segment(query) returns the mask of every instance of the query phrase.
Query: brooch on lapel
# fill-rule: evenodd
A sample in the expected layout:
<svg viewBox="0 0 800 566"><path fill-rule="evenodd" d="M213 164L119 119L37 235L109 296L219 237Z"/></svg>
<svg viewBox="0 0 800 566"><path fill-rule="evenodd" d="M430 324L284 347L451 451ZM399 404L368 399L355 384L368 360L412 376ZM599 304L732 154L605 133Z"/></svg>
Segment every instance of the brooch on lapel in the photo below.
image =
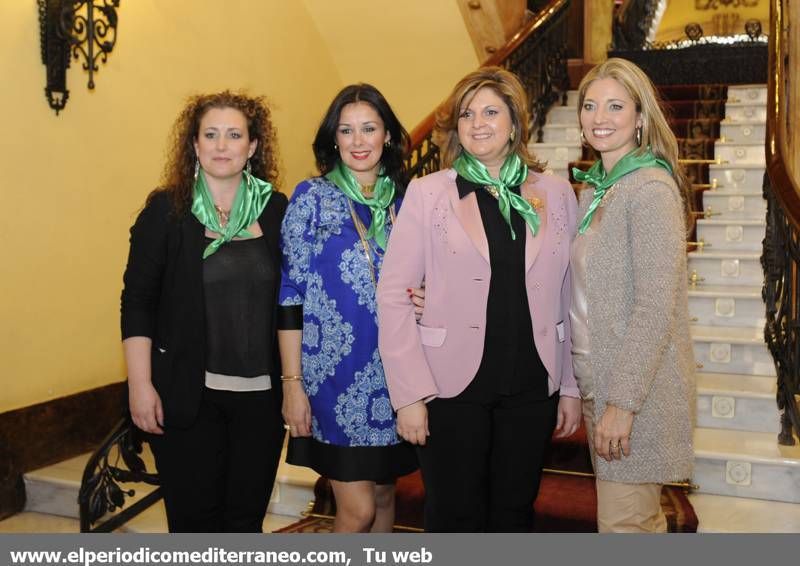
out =
<svg viewBox="0 0 800 566"><path fill-rule="evenodd" d="M531 207L538 212L544 209L544 204L541 198L534 197L524 199L531 205Z"/></svg>
<svg viewBox="0 0 800 566"><path fill-rule="evenodd" d="M523 199L530 204L533 209L537 212L541 212L545 206L541 198L535 197L531 197ZM496 199L500 198L499 197L499 191L494 186L488 185L483 187L490 195Z"/></svg>

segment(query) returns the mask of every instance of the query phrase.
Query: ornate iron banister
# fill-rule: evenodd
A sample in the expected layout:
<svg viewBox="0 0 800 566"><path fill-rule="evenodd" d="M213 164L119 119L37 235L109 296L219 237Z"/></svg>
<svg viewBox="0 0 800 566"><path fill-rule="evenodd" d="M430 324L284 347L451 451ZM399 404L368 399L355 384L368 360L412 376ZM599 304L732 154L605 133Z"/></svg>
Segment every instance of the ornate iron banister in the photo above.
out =
<svg viewBox="0 0 800 566"><path fill-rule="evenodd" d="M160 481L156 473L148 472L145 464L140 456L143 448L142 433L132 423L128 415L118 423L93 454L85 466L78 498L80 523L81 532L111 532L161 499L161 489L157 488L125 509L126 497L135 496L135 490L122 490L121 483L135 482L158 486ZM115 513L103 522L99 522L107 513ZM125 468L119 466L124 462Z"/></svg>
<svg viewBox="0 0 800 566"><path fill-rule="evenodd" d="M798 271L800 264L800 185L796 176L797 158L800 154L800 141L791 134L797 122L799 97L792 101L800 67L790 52L796 56L800 51L800 16L787 12L788 0L772 0L769 58L768 107L766 150L767 171L764 178L764 196L767 200L767 222L763 253L761 261L766 276L762 294L766 305L765 337L774 360L778 381L777 403L782 413L779 444L794 445L793 430L800 435L800 411L797 406L800 390L800 279Z"/></svg>
<svg viewBox="0 0 800 566"><path fill-rule="evenodd" d="M622 50L635 50L642 49L648 41L648 39L660 0L630 0L622 6L612 22L613 49Z"/></svg>
<svg viewBox="0 0 800 566"><path fill-rule="evenodd" d="M531 118L531 131L536 133L536 140L541 142L547 110L561 97L566 104L566 92L568 88L566 18L570 0L552 0L540 11L500 49L481 66L499 65L517 74L525 86L529 99ZM407 164L411 178L425 175L440 169L439 152L432 138L435 116L435 110L423 120L411 133L411 146Z"/></svg>

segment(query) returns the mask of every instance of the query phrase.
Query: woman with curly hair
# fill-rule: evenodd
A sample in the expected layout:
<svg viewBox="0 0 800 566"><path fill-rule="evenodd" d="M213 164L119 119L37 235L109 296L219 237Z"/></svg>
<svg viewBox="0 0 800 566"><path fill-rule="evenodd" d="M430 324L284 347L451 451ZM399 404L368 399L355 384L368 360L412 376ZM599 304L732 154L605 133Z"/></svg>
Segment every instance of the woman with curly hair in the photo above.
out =
<svg viewBox="0 0 800 566"><path fill-rule="evenodd" d="M176 121L162 184L149 197L131 230L130 249L121 300L121 328L128 375L129 405L134 424L149 434L161 481L170 532L260 532L276 473L284 433L280 415L279 362L276 345L276 308L280 277L279 230L288 199L273 188L277 178L277 149L269 110L263 99L227 92L192 97Z"/></svg>

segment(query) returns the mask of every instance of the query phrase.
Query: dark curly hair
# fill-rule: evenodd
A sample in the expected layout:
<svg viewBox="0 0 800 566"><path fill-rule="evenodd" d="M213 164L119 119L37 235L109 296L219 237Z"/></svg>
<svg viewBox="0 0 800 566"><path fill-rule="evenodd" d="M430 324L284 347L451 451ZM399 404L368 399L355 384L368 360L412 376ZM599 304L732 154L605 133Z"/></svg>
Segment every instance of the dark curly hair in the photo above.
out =
<svg viewBox="0 0 800 566"><path fill-rule="evenodd" d="M219 93L191 96L172 127L166 161L162 175L161 185L148 198L148 202L156 193L164 191L171 194L174 210L178 215L186 212L191 205L196 157L194 143L197 138L202 117L212 108L232 108L241 112L246 118L249 138L258 141L255 152L250 159L251 171L254 176L272 183L276 191L278 182L278 155L275 132L271 119L271 114L265 99L259 96L251 96L226 90Z"/></svg>
<svg viewBox="0 0 800 566"><path fill-rule="evenodd" d="M394 181L398 196L402 195L408 182L405 160L410 144L408 134L401 124L387 101L377 88L364 82L344 87L334 98L321 122L312 145L318 169L323 176L331 171L340 159L339 151L335 147L337 130L342 109L348 104L364 102L373 107L382 119L386 130L390 133L390 141L383 149L380 161L386 175Z"/></svg>

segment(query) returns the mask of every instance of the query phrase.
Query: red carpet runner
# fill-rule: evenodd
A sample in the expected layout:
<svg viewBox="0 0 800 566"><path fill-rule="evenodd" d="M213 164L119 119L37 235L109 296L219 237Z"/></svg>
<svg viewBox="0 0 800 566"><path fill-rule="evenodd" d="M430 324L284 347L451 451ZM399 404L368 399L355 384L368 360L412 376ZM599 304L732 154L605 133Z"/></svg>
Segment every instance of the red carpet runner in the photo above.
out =
<svg viewBox="0 0 800 566"><path fill-rule="evenodd" d="M536 518L534 532L584 533L596 532L596 497L593 478L551 472L543 475L539 496L535 504ZM420 474L417 472L399 479L397 486L396 519L397 531L421 531L423 527L423 512L424 490ZM546 468L590 474L591 469L584 431L582 429L569 439L555 442L546 463ZM322 477L315 486L315 502L309 517L282 529L277 532L332 532L331 518L335 513L335 503L329 483ZM666 513L669 532L697 532L697 518L682 488L665 487L662 492L662 507Z"/></svg>

